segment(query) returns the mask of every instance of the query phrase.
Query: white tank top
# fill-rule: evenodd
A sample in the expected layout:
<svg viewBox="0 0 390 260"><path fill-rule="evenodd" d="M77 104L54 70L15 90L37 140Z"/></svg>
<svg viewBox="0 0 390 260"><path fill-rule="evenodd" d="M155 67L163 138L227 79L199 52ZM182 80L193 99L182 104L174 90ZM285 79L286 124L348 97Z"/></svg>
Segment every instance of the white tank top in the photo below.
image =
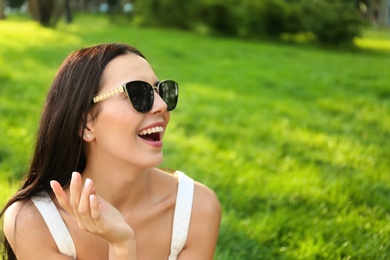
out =
<svg viewBox="0 0 390 260"><path fill-rule="evenodd" d="M194 185L194 181L182 172L176 171L175 173L178 177L178 188L173 223L172 238L171 243L170 254L168 260L175 260L183 248L187 240L192 208ZM72 238L58 210L47 192L44 191L31 199L39 211L47 225L55 241L60 253L76 259L76 249Z"/></svg>

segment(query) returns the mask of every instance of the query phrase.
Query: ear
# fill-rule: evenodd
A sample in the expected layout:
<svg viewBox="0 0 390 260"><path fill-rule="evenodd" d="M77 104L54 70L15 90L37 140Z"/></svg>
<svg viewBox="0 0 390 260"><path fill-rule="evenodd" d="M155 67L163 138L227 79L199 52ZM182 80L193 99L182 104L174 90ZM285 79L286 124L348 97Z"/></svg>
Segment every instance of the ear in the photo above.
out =
<svg viewBox="0 0 390 260"><path fill-rule="evenodd" d="M86 124L83 130L83 123L81 123L81 125L79 129L79 136L83 138L83 140L87 142L91 142L95 138L94 134L94 130L93 125L94 127L94 121L91 116L88 112Z"/></svg>
<svg viewBox="0 0 390 260"><path fill-rule="evenodd" d="M93 141L95 137L94 138L93 129L89 129L87 126L84 130L83 139L84 141L89 142Z"/></svg>

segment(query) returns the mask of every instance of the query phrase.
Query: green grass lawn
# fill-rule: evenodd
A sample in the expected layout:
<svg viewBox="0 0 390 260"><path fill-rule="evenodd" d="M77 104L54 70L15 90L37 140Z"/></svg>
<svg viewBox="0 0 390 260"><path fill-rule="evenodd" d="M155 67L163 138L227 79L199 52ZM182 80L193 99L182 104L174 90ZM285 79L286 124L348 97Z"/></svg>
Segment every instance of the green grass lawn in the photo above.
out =
<svg viewBox="0 0 390 260"><path fill-rule="evenodd" d="M136 28L123 25L111 25L103 17L76 17L76 23L69 26L61 25L55 30L40 27L33 22L14 19L0 22L0 206L4 203L17 187L17 182L26 170L31 153L41 109L46 93L59 66L70 51L101 42L125 42L135 45L147 56L159 78L173 78L181 84L179 107L173 112L165 143L165 158L164 167L177 168L214 189L218 195L223 207L223 217L216 259L390 259L390 31L368 31L356 43L362 49L346 50L331 50L300 44L292 45L230 39L166 29Z"/></svg>

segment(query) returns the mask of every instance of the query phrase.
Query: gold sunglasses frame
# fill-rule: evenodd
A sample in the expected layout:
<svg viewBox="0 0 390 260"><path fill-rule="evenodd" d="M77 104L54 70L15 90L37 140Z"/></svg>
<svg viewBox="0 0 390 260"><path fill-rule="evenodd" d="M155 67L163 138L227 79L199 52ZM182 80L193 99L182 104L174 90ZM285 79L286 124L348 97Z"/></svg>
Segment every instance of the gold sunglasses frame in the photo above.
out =
<svg viewBox="0 0 390 260"><path fill-rule="evenodd" d="M93 98L93 102L96 103L97 103L108 98L120 93L125 92L126 92L125 85L128 83L126 83L121 86L112 90L98 95ZM158 85L163 81L159 81L157 85L151 87L155 90L158 94ZM126 94L128 95L127 92Z"/></svg>

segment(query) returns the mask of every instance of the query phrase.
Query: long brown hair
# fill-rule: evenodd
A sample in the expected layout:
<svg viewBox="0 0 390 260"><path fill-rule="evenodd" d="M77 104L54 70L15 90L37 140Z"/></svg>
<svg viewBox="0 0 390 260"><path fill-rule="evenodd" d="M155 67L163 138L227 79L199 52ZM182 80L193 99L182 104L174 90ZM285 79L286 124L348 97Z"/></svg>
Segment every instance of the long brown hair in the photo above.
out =
<svg viewBox="0 0 390 260"><path fill-rule="evenodd" d="M56 180L64 187L68 185L73 171L83 172L86 162L83 150L83 134L86 123L85 119L94 105L92 99L98 92L102 84L102 78L104 70L107 64L116 57L130 52L145 58L138 50L131 46L124 44L110 43L112 44L103 44L81 49L69 55L62 64L53 82L48 94L39 125L35 147L30 168L22 182L21 188L16 192L6 204L0 214L1 218L8 207L17 201L31 198L39 192L45 190L51 193L50 180ZM4 235L4 250L3 259L16 259L14 252Z"/></svg>

